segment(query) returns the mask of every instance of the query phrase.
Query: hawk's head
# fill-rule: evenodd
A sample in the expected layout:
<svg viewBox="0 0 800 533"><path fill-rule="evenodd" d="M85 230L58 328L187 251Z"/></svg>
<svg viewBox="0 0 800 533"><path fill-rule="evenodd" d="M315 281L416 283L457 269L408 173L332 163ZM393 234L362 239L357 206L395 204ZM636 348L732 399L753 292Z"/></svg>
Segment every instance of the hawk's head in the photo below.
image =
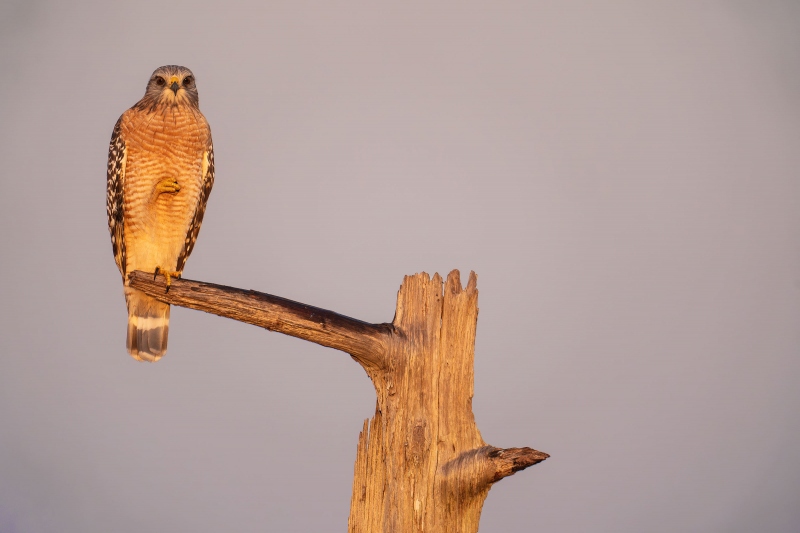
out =
<svg viewBox="0 0 800 533"><path fill-rule="evenodd" d="M149 80L145 94L140 103L144 107L152 108L164 105L170 106L181 105L190 105L196 108L199 107L199 99L194 76L191 70L183 66L171 65L166 65L155 70Z"/></svg>

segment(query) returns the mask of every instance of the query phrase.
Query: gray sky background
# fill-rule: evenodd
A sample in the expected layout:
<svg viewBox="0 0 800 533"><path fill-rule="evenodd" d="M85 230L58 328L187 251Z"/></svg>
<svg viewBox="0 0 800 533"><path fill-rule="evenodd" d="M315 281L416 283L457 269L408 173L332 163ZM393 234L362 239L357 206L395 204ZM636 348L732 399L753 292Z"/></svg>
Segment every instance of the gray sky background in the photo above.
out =
<svg viewBox="0 0 800 533"><path fill-rule="evenodd" d="M553 458L494 486L483 509L482 532L797 532L800 519L800 4L790 1L328 2L41 2L5 0L0 5L0 330L0 532L345 531L358 431L374 409L374 391L362 369L343 353L194 311L173 308L168 355L156 365L136 363L125 352L126 311L105 222L105 173L108 141L116 118L142 96L148 76L159 65L175 63L193 68L215 142L217 179L200 237L184 276L276 294L373 322L391 321L397 289L405 274L476 270L480 289L474 409L485 440L496 446L533 446Z"/></svg>

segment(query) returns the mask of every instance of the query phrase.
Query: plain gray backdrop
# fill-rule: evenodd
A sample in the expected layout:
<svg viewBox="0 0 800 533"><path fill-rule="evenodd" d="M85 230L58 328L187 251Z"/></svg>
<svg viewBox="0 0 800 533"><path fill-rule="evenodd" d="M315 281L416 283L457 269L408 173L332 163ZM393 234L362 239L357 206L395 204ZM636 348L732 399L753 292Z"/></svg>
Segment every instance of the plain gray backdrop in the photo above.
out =
<svg viewBox="0 0 800 533"><path fill-rule="evenodd" d="M217 179L197 246L184 277L268 292L374 322L391 321L398 288L405 274L476 270L480 292L473 409L486 442L500 447L529 446L551 453L552 458L493 487L482 514L482 532L797 532L800 523L800 3L789 1L330 2L152 1L46 2L1 0L0 16L0 533L346 531L357 434L374 409L374 391L363 370L345 354L201 312L173 308L168 355L158 364L137 363L125 353L126 310L106 228L105 179L108 138L118 116L141 97L151 71L166 63L193 68L215 143Z"/></svg>

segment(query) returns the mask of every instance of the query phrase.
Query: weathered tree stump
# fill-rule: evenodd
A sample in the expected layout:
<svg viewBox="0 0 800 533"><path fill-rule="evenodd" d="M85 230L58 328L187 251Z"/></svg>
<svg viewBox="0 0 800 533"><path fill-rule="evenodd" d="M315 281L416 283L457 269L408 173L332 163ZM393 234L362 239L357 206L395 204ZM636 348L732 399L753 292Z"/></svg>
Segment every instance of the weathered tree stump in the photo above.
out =
<svg viewBox="0 0 800 533"><path fill-rule="evenodd" d="M377 401L375 416L365 423L358 441L349 524L350 533L430 533L476 533L483 503L492 484L549 456L530 448L496 448L485 444L472 415L474 345L477 321L477 278L473 271L464 290L458 271L449 273L443 289L441 276L422 273L406 277L398 294L395 318L391 324L368 324L336 313L262 293L185 280L175 280L167 293L163 278L140 272L131 273L131 286L165 302L201 310L267 328L347 352L362 365L375 386Z"/></svg>

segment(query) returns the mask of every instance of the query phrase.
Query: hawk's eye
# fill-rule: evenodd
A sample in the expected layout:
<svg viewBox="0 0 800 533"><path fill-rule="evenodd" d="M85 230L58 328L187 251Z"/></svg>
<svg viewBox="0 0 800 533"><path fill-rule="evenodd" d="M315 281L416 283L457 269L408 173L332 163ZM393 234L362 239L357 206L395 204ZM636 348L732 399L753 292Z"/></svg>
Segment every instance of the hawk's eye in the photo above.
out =
<svg viewBox="0 0 800 533"><path fill-rule="evenodd" d="M163 86L167 83L166 82L164 78L160 76L157 76L155 79L155 83L159 86Z"/></svg>
<svg viewBox="0 0 800 533"><path fill-rule="evenodd" d="M183 83L185 85L191 85L193 82L194 81L192 76L186 76L188 77L184 78Z"/></svg>

